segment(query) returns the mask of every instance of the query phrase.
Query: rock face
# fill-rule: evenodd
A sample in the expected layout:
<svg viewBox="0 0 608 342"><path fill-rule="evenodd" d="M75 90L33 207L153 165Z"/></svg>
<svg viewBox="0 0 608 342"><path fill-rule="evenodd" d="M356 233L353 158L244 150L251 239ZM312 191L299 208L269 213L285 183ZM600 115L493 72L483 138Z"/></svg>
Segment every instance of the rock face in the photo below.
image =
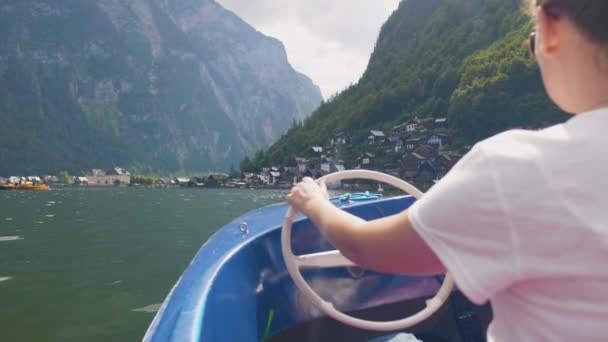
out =
<svg viewBox="0 0 608 342"><path fill-rule="evenodd" d="M296 120L303 120L322 100L319 88L289 65L283 45L277 40L263 35L213 0L109 0L81 1L21 0L0 5L0 115L0 174L54 172L65 169L75 172L95 167L125 165L149 172L199 171L228 168L246 155L271 144Z"/></svg>

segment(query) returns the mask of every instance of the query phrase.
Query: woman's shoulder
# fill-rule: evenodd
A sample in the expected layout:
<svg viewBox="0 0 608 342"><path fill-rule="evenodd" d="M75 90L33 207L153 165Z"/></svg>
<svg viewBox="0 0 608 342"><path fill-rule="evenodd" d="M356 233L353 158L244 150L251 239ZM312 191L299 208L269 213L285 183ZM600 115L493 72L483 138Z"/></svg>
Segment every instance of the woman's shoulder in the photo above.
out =
<svg viewBox="0 0 608 342"><path fill-rule="evenodd" d="M504 144L530 144L553 143L559 143L568 139L568 132L564 124L560 124L552 126L546 128L537 130L519 129L513 129L500 133L481 142L485 144L495 144L499 145Z"/></svg>
<svg viewBox="0 0 608 342"><path fill-rule="evenodd" d="M569 140L569 135L563 124L561 124L538 130L533 130L515 129L504 132L487 139L477 144L476 147L482 150L486 156L490 157L510 159L523 161L528 160L537 161L555 153L558 153L568 146Z"/></svg>
<svg viewBox="0 0 608 342"><path fill-rule="evenodd" d="M552 169L563 160L564 156L572 148L568 142L568 135L561 124L541 130L528 130L518 129L507 131L487 139L477 144L471 153L477 155L479 168L492 170L495 181L514 185L519 183L523 186L529 183L538 183L545 179L547 171Z"/></svg>

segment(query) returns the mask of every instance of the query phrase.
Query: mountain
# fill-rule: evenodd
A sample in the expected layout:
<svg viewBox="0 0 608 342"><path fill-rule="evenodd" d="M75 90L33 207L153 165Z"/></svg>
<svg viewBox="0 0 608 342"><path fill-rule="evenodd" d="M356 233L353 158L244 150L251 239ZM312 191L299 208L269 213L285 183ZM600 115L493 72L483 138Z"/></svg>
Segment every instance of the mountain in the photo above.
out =
<svg viewBox="0 0 608 342"><path fill-rule="evenodd" d="M525 43L533 21L525 14L520 0L403 0L382 28L367 69L359 82L324 104L301 124L293 125L283 137L267 151L258 153L253 161L245 160L243 164L249 168L278 164L293 165L295 156L309 157L311 153L310 146L325 146L335 132L348 132L352 137L352 147L342 149L339 159L345 160L347 167L355 167L357 156L369 151L368 138L370 130L389 130L393 127L416 117L448 118L454 148L471 144L504 130L515 127L536 127L564 120L566 116L551 103L544 92L538 68L528 55Z"/></svg>
<svg viewBox="0 0 608 342"><path fill-rule="evenodd" d="M0 3L0 108L0 174L52 173L66 169L73 172L116 165L127 166L141 172L171 172L227 169L243 157L276 141L292 123L306 118L322 101L320 90L310 79L294 70L288 62L284 46L276 39L265 36L213 0L100 0L92 1L70 0L19 0Z"/></svg>

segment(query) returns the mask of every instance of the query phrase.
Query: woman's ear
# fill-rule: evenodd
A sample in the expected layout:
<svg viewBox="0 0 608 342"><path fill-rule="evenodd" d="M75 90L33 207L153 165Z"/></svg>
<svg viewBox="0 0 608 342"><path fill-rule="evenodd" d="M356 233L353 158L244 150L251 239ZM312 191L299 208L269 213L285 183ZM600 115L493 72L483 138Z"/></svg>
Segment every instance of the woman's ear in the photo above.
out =
<svg viewBox="0 0 608 342"><path fill-rule="evenodd" d="M537 49L546 57L552 57L559 50L560 42L560 32L563 19L557 19L550 16L541 8L539 8L537 13L538 33L538 44Z"/></svg>

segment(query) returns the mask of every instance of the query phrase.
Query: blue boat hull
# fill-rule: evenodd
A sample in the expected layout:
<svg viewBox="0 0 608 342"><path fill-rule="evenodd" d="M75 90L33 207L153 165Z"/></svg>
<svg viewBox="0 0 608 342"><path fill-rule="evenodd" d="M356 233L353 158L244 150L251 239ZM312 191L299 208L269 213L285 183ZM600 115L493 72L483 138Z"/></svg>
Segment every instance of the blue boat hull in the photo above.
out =
<svg viewBox="0 0 608 342"><path fill-rule="evenodd" d="M230 341L251 342L264 340L267 335L275 335L324 316L296 290L285 268L280 247L280 235L282 220L287 209L285 203L255 210L231 222L219 230L200 250L166 299L144 337L144 341ZM389 275L355 269L309 270L305 275L312 287L342 311L353 311L384 306L389 304L429 297L435 294L441 283L441 278L433 277L420 278ZM408 196L351 205L336 200L335 204L362 218L373 219L397 213L409 207L415 200ZM301 217L294 223L292 241L295 254L311 253L333 249L306 218Z"/></svg>

